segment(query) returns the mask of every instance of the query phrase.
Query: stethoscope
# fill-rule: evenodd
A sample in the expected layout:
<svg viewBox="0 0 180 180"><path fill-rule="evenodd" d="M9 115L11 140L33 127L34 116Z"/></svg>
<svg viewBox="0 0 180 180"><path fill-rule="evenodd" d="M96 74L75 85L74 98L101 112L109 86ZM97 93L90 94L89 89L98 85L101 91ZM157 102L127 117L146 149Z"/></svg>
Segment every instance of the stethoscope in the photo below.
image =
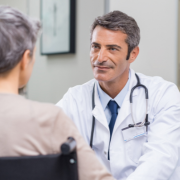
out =
<svg viewBox="0 0 180 180"><path fill-rule="evenodd" d="M129 124L128 128L139 127L145 126L146 128L146 142L148 141L147 136L148 138L148 126L150 123L148 120L148 90L146 86L140 83L139 75L135 74L137 80L137 84L131 89L130 96L130 100L129 98L130 102L131 112L133 124ZM146 112L145 116L144 121L143 121L140 123L135 123L135 121L133 115L133 93L136 88L139 88L137 87L142 87L145 91L146 107ZM90 140L90 145L91 149L93 145L93 138L95 126L95 118L96 117L92 116L92 124ZM95 83L94 85L92 95L92 109L96 108L95 107Z"/></svg>

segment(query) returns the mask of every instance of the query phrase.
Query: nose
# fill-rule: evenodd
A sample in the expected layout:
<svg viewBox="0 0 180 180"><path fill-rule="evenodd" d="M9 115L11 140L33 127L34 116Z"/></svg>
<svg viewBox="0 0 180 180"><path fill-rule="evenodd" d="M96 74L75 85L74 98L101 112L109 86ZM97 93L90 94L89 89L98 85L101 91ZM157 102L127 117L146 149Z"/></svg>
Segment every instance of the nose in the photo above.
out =
<svg viewBox="0 0 180 180"><path fill-rule="evenodd" d="M100 63L104 62L108 60L107 52L106 49L101 48L98 54L98 58L97 59Z"/></svg>

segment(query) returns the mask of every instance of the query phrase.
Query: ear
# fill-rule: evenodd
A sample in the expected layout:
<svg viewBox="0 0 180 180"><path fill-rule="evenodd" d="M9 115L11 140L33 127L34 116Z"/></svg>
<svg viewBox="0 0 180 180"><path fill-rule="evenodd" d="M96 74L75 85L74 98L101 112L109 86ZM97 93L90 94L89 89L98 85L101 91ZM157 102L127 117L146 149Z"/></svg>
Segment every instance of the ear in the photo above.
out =
<svg viewBox="0 0 180 180"><path fill-rule="evenodd" d="M137 57L139 53L139 47L138 46L134 48L131 52L129 60L128 59L129 63L130 63L134 62Z"/></svg>
<svg viewBox="0 0 180 180"><path fill-rule="evenodd" d="M29 64L31 60L30 55L30 50L26 50L24 53L20 63L20 66L21 70L24 70L28 67L28 63Z"/></svg>

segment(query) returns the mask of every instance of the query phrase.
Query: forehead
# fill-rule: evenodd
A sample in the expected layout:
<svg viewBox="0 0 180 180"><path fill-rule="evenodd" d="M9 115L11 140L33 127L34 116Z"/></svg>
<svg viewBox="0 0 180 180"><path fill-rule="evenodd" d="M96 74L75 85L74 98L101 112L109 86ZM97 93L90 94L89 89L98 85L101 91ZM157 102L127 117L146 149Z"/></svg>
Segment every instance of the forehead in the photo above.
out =
<svg viewBox="0 0 180 180"><path fill-rule="evenodd" d="M122 33L124 32L118 31L110 30L98 25L99 26L96 26L93 32L92 37L92 42L102 43L109 44L117 44L121 45L122 44L126 44L127 34Z"/></svg>

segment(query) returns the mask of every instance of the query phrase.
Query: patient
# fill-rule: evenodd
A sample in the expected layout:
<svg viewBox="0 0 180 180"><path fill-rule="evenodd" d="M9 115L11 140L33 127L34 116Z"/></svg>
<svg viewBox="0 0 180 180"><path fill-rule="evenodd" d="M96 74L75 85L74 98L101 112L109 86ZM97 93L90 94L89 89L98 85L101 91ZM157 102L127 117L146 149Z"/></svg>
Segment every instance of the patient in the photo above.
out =
<svg viewBox="0 0 180 180"><path fill-rule="evenodd" d="M67 140L67 137L71 136L75 138L77 143L77 148L79 176L80 180L107 179L113 179L111 175L106 170L98 161L94 153L84 141L73 123L63 112L63 111L53 105L28 100L18 94L18 89L26 85L31 75L31 74L35 60L35 45L38 34L41 27L40 23L27 17L15 9L5 6L1 6L0 9L0 156L20 156L31 155L46 154L59 153L60 144Z"/></svg>

